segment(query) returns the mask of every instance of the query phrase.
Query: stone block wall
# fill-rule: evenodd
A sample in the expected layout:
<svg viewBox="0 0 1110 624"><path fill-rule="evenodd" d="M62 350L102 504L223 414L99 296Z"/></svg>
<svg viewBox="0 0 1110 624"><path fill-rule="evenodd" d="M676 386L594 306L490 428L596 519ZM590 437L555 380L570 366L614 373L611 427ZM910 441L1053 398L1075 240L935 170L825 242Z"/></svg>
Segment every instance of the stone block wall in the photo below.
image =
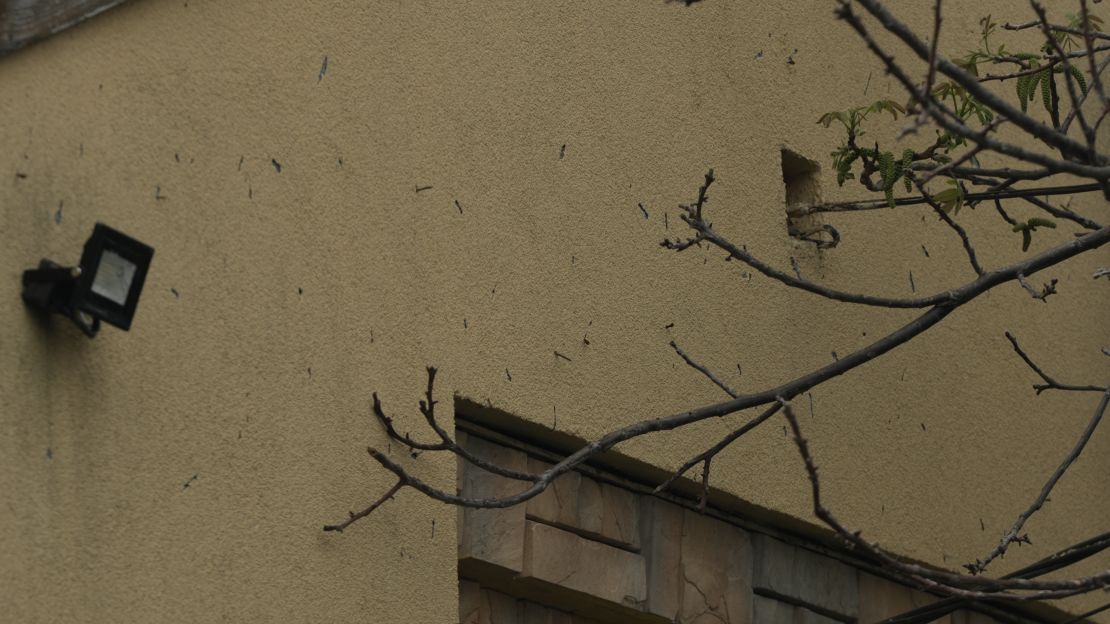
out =
<svg viewBox="0 0 1110 624"><path fill-rule="evenodd" d="M874 575L794 539L789 543L770 527L767 533L746 529L672 502L644 494L577 471L561 476L545 492L520 506L490 510L459 510L460 623L471 624L798 624L873 623L934 602L936 598ZM519 470L539 472L551 464L515 446L511 447L461 430L458 438L473 454ZM498 477L459 460L458 481L461 493L472 496L504 495L524 489L524 483ZM992 617L959 611L934 621L943 624L990 624Z"/></svg>

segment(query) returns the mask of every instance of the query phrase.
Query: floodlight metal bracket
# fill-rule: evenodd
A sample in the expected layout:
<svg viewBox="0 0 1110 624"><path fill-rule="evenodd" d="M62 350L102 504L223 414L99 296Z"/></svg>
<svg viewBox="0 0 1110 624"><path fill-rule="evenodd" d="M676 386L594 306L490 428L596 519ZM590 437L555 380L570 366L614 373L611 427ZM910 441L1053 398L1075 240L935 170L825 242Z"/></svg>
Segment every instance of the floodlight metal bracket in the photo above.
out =
<svg viewBox="0 0 1110 624"><path fill-rule="evenodd" d="M82 272L81 267L65 267L47 259L42 259L37 269L25 270L22 275L22 298L29 305L49 314L59 314L71 319L80 330L91 338L99 331L100 323L99 319L75 308L72 301L74 288Z"/></svg>

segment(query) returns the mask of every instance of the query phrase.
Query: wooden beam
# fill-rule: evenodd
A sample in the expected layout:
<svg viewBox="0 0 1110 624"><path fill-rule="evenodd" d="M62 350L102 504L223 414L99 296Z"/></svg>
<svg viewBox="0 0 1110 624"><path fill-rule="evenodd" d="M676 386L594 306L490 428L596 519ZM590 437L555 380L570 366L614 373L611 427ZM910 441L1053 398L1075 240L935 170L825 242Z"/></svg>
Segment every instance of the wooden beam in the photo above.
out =
<svg viewBox="0 0 1110 624"><path fill-rule="evenodd" d="M0 55L4 55L36 41L50 36L98 14L121 3L126 0L0 0Z"/></svg>

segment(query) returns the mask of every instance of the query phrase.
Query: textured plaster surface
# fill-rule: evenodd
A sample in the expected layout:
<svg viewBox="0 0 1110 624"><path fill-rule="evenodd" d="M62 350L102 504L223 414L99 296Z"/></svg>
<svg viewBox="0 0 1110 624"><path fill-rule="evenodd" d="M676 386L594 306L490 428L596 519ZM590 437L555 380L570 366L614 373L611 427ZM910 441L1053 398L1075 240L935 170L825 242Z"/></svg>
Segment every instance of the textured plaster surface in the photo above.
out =
<svg viewBox="0 0 1110 624"><path fill-rule="evenodd" d="M441 367L441 399L456 392L587 438L640 418L659 416L722 398L715 388L678 360L667 345L672 338L741 391L767 387L850 351L911 319L912 313L843 307L788 290L697 248L679 256L659 249L658 240L681 232L674 206L690 200L708 166L720 176L709 208L716 227L781 267L795 254L804 274L846 289L896 295L934 291L971 278L954 235L918 209L830 219L846 237L839 249L819 253L787 238L779 155L782 145L822 163L840 136L813 123L820 113L900 93L831 12L830 2L703 2L689 9L655 0L511 2L241 2L137 0L0 61L0 320L0 594L10 621L284 621L455 622L455 512L408 491L341 536L319 530L381 494L391 479L368 463L364 446L386 444L367 411L373 389L406 430L422 430L416 407L427 363ZM1011 285L981 298L909 346L820 388L799 403L833 510L868 536L905 555L952 568L987 551L1075 441L1094 405L1093 396L1032 395L1032 378L1001 335L1009 328L1052 373L1084 383L1105 383L1110 291L1087 277L1110 258L1104 251L1051 271L1062 291L1045 306ZM19 273L43 257L74 263L95 221L105 221L157 248L133 330L86 339L64 321L40 322L19 301ZM997 564L1000 572L1106 529L1110 437L1102 430L1028 529L1034 541ZM776 420L714 461L715 486L762 507L809 519L808 487L794 450ZM657 465L673 467L744 417L736 416L630 444L622 451ZM988 266L1018 259L1018 242L987 209L960 213ZM972 46L979 13L1027 19L1024 2L951 6L945 44ZM454 462L425 455L411 464L430 481L453 488ZM928 3L897 4L917 26L928 25ZM856 198L825 173L825 197ZM1107 218L1104 203L1076 198L1073 206ZM1072 236L1066 226L1035 241L1042 246Z"/></svg>

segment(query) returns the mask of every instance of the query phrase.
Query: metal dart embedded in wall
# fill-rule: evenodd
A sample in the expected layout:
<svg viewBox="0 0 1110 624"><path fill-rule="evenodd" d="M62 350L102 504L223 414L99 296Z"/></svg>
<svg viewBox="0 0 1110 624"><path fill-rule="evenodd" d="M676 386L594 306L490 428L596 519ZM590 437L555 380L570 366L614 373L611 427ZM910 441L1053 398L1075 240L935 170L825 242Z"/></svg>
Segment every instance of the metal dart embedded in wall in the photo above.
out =
<svg viewBox="0 0 1110 624"><path fill-rule="evenodd" d="M23 289L22 296L26 303L47 313L55 313L69 318L89 337L96 336L101 320L124 330L129 330L153 254L153 248L101 223L97 223L91 236L85 244L79 266L65 267L47 259L42 260L38 268L24 271L22 278Z"/></svg>

